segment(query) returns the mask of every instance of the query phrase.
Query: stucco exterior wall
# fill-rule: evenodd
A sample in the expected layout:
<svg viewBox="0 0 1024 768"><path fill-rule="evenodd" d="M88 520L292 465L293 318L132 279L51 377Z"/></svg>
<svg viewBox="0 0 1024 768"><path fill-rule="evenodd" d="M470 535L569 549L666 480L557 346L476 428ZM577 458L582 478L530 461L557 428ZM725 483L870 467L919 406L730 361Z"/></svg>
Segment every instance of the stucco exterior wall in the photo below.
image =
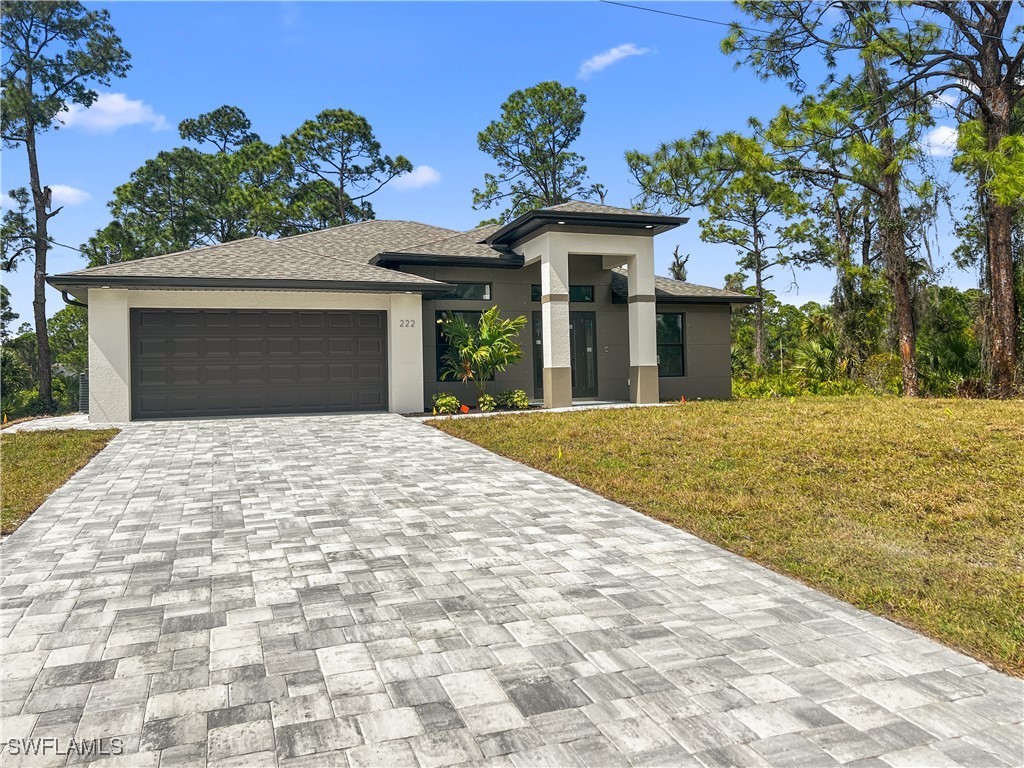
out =
<svg viewBox="0 0 1024 768"><path fill-rule="evenodd" d="M129 311L134 308L201 309L331 310L385 310L388 318L388 354L389 410L400 413L421 411L422 407L423 337L421 298L418 294L377 294L289 291L140 290L94 288L88 294L89 336L90 421L104 423L124 423L131 419L130 390L131 383Z"/></svg>
<svg viewBox="0 0 1024 768"><path fill-rule="evenodd" d="M688 399L731 399L730 309L728 305L670 304L658 303L657 313L685 313L684 334L684 377L659 377L659 392L662 400L676 400L684 396Z"/></svg>
<svg viewBox="0 0 1024 768"><path fill-rule="evenodd" d="M524 350L524 361L498 374L488 388L492 392L521 388L532 398L537 396L534 379L535 358L541 348L533 343L533 312L542 312L542 303L531 301L531 285L541 284L540 264L535 263L520 269L484 269L453 267L408 267L404 271L447 282L489 282L492 286L492 299L488 301L440 300L424 299L423 304L423 377L425 402L429 404L434 393L449 391L472 405L476 390L459 382L437 381L436 313L448 311L483 311L495 305L499 306L503 317L526 316L528 321L518 339ZM598 391L600 399L628 400L629 352L628 313L626 304L612 304L611 272L603 268L601 255L569 255L569 281L571 285L593 285L594 302L570 302L569 310L595 312L597 345Z"/></svg>

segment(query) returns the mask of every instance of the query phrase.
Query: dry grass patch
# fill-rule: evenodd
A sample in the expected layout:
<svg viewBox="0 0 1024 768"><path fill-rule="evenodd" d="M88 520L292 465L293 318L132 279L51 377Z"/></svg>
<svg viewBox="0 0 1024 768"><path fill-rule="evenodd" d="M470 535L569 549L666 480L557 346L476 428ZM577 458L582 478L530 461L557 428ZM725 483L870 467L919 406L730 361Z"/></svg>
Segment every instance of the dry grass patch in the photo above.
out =
<svg viewBox="0 0 1024 768"><path fill-rule="evenodd" d="M431 422L441 430L568 480L824 590L858 606L913 627L1008 672L1024 675L1024 405L1019 401L904 400L893 398L809 398L691 403L674 407L504 416Z"/></svg>
<svg viewBox="0 0 1024 768"><path fill-rule="evenodd" d="M69 477L87 464L120 430L114 429L101 430L61 430L27 431L0 435L0 477L2 481L2 493L0 497L0 531L5 535L11 533L55 490L65 483Z"/></svg>

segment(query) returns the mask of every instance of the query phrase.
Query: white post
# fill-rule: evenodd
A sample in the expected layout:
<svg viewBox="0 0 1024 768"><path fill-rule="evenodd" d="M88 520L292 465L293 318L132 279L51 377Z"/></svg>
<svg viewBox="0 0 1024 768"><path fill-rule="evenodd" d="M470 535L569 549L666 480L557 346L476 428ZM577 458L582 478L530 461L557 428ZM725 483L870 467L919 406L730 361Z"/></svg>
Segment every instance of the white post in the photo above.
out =
<svg viewBox="0 0 1024 768"><path fill-rule="evenodd" d="M424 396L423 334L422 298L420 294L392 294L388 317L388 355L389 411L396 413L413 413L422 411L425 407Z"/></svg>
<svg viewBox="0 0 1024 768"><path fill-rule="evenodd" d="M653 239L647 239L644 249L628 258L628 306L630 373L630 398L632 402L640 404L659 402L659 390L657 354Z"/></svg>
<svg viewBox="0 0 1024 768"><path fill-rule="evenodd" d="M88 294L89 416L90 423L125 423L131 420L131 402L130 325L127 289L91 289Z"/></svg>
<svg viewBox="0 0 1024 768"><path fill-rule="evenodd" d="M572 391L569 320L569 275L568 252L549 238L549 247L541 254L542 324L544 357L543 378L544 406L549 407L564 407L572 405Z"/></svg>

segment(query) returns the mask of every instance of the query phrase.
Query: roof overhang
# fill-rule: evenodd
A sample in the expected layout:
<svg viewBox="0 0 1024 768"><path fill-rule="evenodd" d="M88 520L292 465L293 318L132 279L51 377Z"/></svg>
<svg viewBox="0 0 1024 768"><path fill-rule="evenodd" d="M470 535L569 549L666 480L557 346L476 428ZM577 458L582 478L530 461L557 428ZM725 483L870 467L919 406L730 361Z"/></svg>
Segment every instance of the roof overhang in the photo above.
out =
<svg viewBox="0 0 1024 768"><path fill-rule="evenodd" d="M628 230L632 234L639 234L651 236L673 229L689 221L688 217L655 215L639 213L635 214L625 214L555 211L540 209L527 213L498 230L485 240L486 244L508 246L523 240L542 228L563 226L584 227L603 229Z"/></svg>
<svg viewBox="0 0 1024 768"><path fill-rule="evenodd" d="M734 297L726 296L682 296L660 295L656 295L655 300L657 304L722 304L733 305L754 304L762 302L759 297L751 296L738 296Z"/></svg>
<svg viewBox="0 0 1024 768"><path fill-rule="evenodd" d="M66 290L74 293L76 289L103 288L198 289L241 290L293 290L343 292L444 294L452 290L454 286L441 282L426 284L419 282L385 281L343 281L287 279L163 277L81 275L55 275L47 278L47 283L59 290Z"/></svg>
<svg viewBox="0 0 1024 768"><path fill-rule="evenodd" d="M369 263L373 265L388 268L393 268L399 266L434 266L480 268L494 268L517 269L524 265L524 258L520 255L495 249L495 256L491 257L459 256L450 256L446 255L392 252L383 252L372 258Z"/></svg>

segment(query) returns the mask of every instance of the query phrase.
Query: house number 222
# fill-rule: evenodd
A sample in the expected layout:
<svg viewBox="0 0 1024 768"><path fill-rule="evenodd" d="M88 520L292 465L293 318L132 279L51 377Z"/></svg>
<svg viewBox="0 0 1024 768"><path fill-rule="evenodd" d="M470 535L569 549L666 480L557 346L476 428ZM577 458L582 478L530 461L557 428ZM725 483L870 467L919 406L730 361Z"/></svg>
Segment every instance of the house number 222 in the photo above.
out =
<svg viewBox="0 0 1024 768"><path fill-rule="evenodd" d="M415 320L409 319L400 319L399 327L405 328L406 327L415 327Z"/></svg>

